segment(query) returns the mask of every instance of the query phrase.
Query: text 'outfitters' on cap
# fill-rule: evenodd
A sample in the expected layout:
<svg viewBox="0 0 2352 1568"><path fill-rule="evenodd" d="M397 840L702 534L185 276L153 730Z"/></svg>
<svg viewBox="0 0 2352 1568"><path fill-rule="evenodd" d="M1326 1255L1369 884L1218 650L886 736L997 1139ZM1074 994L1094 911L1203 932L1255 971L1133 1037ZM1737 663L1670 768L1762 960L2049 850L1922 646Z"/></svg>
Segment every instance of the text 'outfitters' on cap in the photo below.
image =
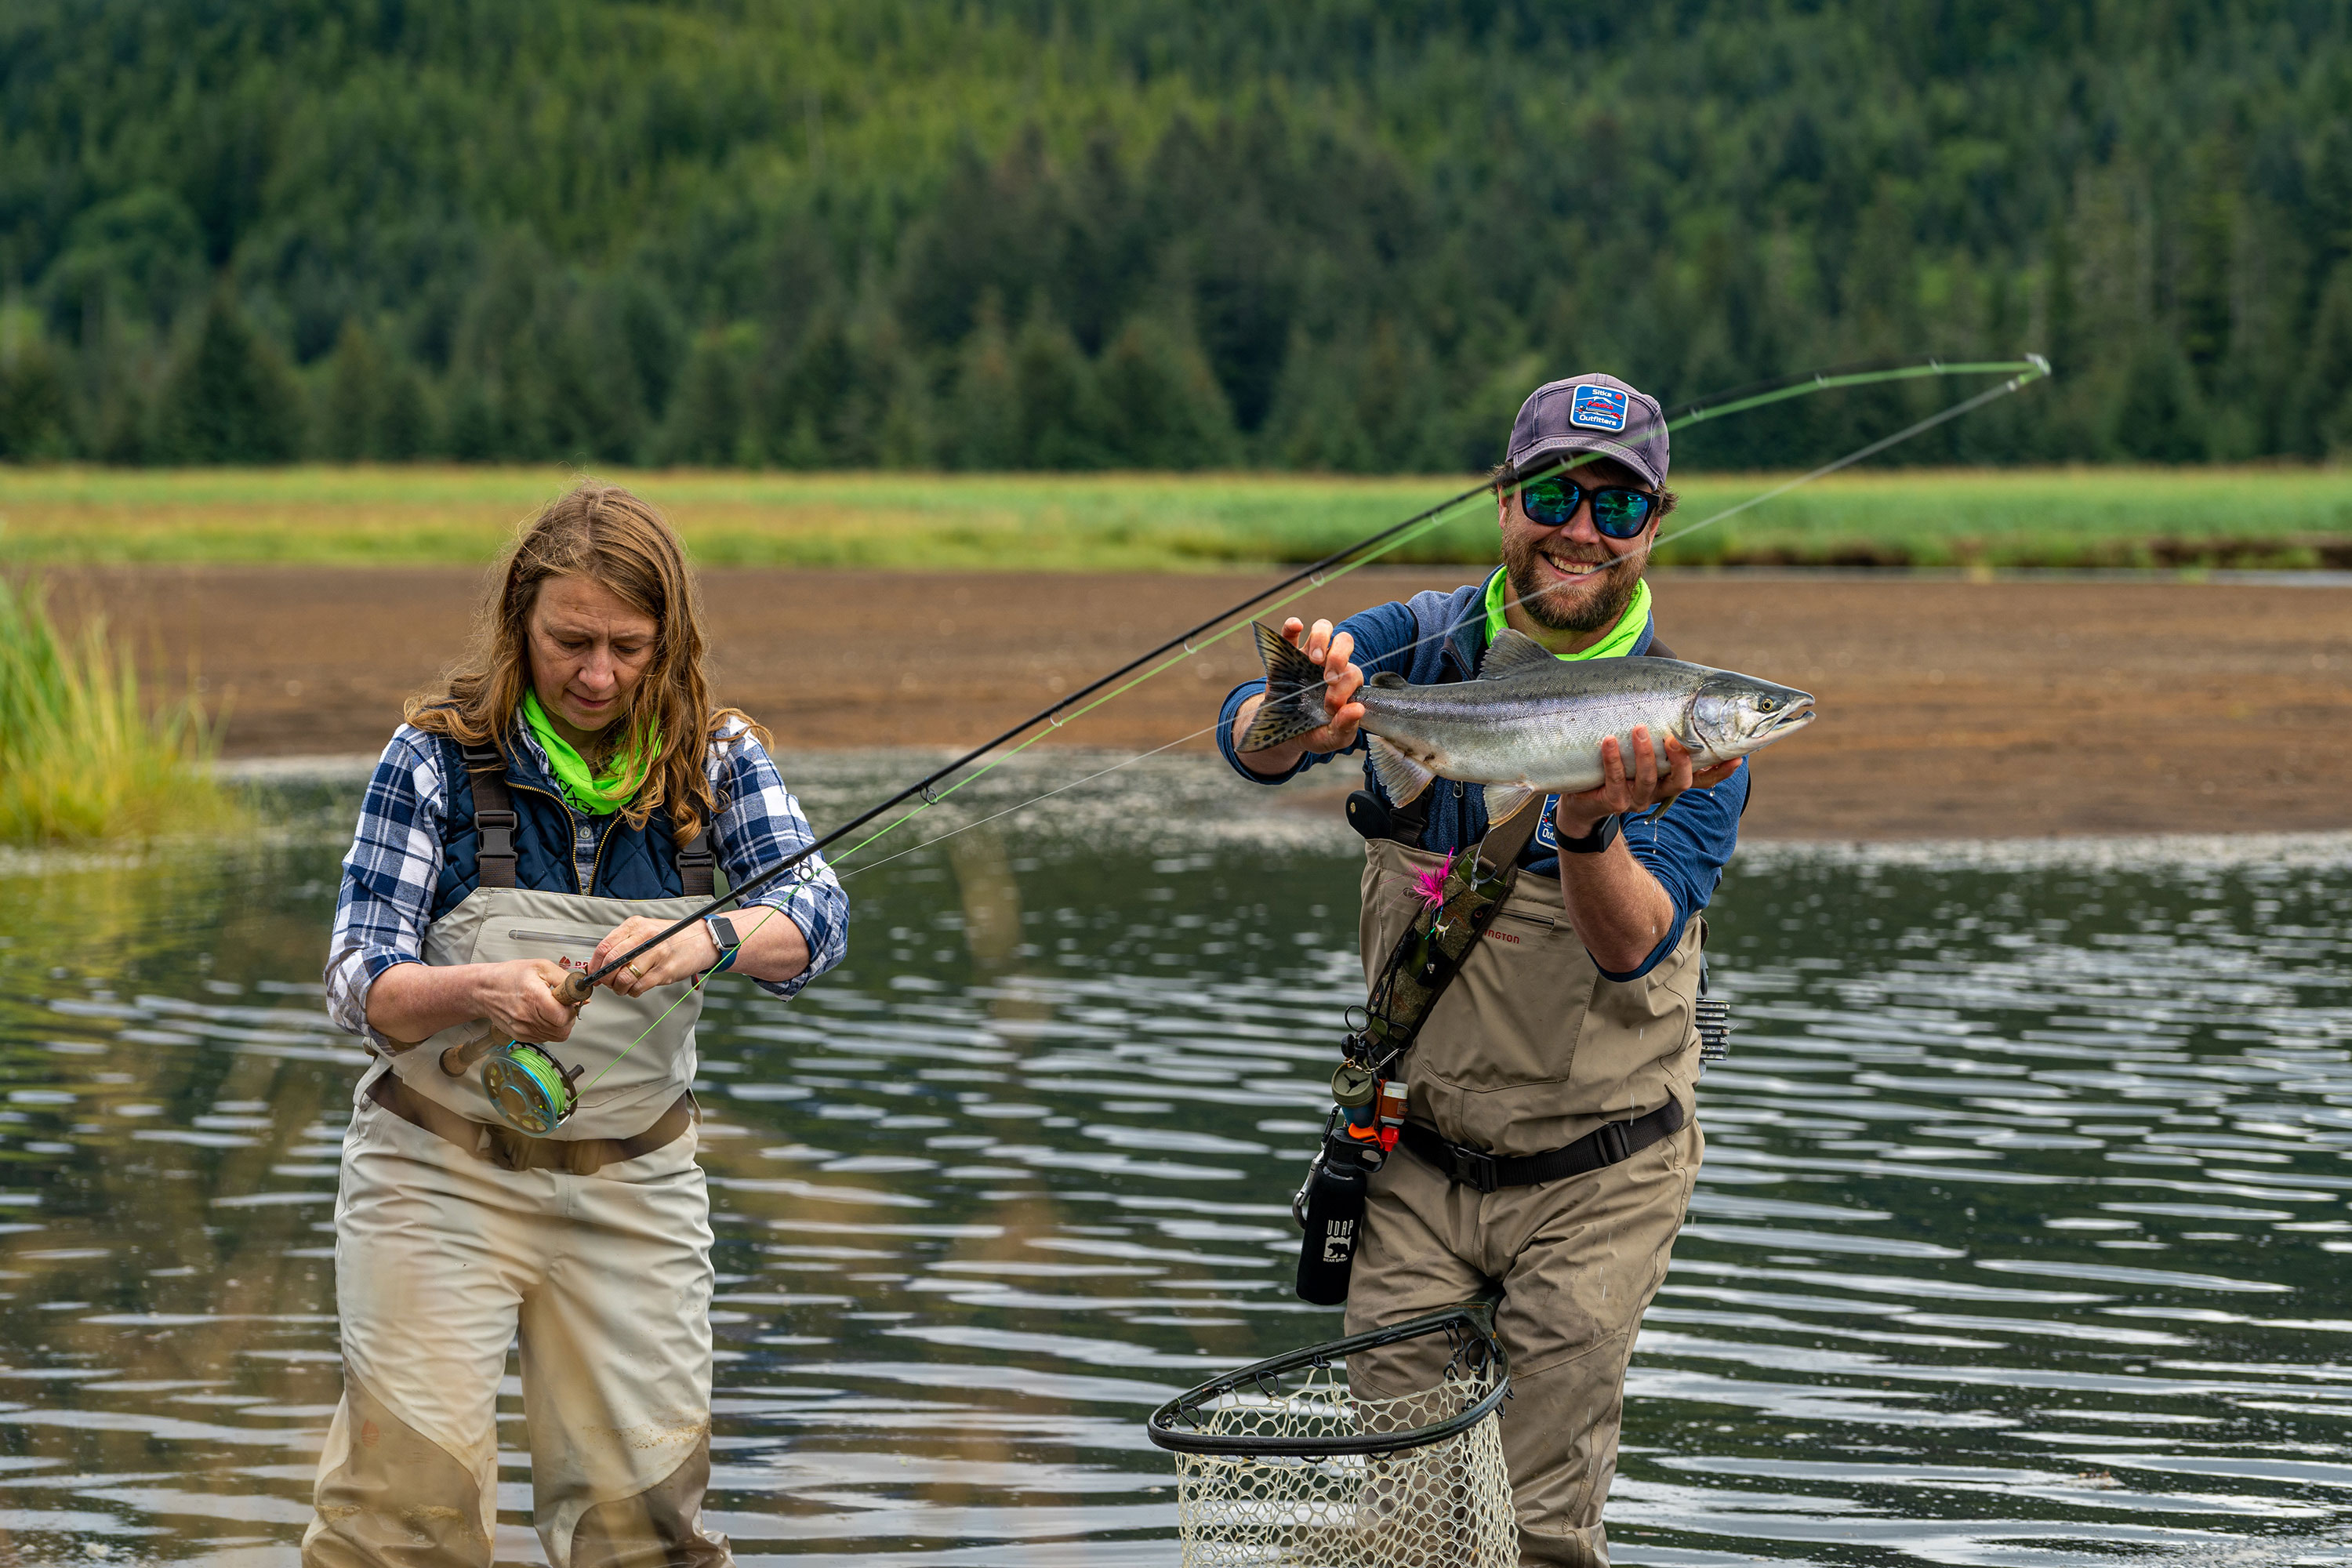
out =
<svg viewBox="0 0 2352 1568"><path fill-rule="evenodd" d="M1669 466L1668 437L1662 409L1654 398L1611 375L1595 373L1548 383L1532 393L1521 405L1511 433L1506 461L1512 474L1522 474L1546 458L1566 453L1589 453L1615 459L1642 476L1653 489L1664 486Z"/></svg>

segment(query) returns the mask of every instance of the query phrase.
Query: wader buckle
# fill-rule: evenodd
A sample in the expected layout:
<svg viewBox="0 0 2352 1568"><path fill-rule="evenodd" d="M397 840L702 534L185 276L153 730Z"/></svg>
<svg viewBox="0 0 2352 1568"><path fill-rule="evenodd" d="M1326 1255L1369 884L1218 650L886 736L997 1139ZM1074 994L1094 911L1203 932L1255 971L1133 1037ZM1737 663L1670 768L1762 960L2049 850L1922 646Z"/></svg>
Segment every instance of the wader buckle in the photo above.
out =
<svg viewBox="0 0 2352 1568"><path fill-rule="evenodd" d="M1633 1151L1628 1144L1624 1123L1612 1121L1604 1123L1591 1135L1598 1146L1602 1164L1614 1164L1628 1159Z"/></svg>
<svg viewBox="0 0 2352 1568"><path fill-rule="evenodd" d="M510 809L477 809L475 821L478 833L478 862L495 862L504 868L503 879L494 882L486 879L483 885L512 886L513 868L519 858L514 840L514 833L519 822L518 814Z"/></svg>
<svg viewBox="0 0 2352 1568"><path fill-rule="evenodd" d="M1447 1146L1450 1179L1455 1184L1469 1186L1482 1194L1493 1194L1499 1188L1496 1158L1486 1151L1449 1142Z"/></svg>

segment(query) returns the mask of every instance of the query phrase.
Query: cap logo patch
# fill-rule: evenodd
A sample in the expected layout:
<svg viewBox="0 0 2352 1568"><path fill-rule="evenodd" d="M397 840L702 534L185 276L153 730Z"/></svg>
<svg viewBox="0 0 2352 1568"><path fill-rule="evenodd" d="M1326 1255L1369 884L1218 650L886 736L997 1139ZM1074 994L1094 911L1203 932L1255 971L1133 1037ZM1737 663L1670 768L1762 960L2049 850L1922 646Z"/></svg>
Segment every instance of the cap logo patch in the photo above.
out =
<svg viewBox="0 0 2352 1568"><path fill-rule="evenodd" d="M1625 428L1628 416L1628 399L1625 392L1604 386L1586 384L1576 386L1568 419L1573 426L1620 433Z"/></svg>

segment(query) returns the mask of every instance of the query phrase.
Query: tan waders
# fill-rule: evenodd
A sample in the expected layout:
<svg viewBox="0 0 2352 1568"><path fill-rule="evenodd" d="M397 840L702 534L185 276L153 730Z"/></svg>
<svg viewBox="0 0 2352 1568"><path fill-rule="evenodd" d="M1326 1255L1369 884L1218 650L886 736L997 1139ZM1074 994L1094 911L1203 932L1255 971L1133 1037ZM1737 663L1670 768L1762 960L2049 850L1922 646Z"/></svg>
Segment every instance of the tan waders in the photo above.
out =
<svg viewBox="0 0 2352 1568"><path fill-rule="evenodd" d="M1405 1142L1371 1178L1364 1233L1349 1286L1345 1328L1350 1334L1407 1320L1501 1287L1496 1329L1510 1357L1513 1394L1501 1420L1524 1563L1607 1568L1601 1511L1614 1468L1625 1371L1640 1319L1662 1281L1700 1162L1703 1142L1692 1114L1699 1058L1693 1018L1703 928L1694 920L1675 950L1641 978L1622 984L1602 978L1567 921L1557 879L1523 876L1474 952L1430 1012L1403 1063L1411 1120ZM1384 838L1369 840L1360 932L1369 981L1423 909L1413 878L1439 858ZM1377 1398L1430 1386L1442 1370L1444 1351L1423 1342L1349 1358L1350 1383ZM1577 1173L1529 1183L1520 1178L1562 1166Z"/></svg>
<svg viewBox="0 0 2352 1568"><path fill-rule="evenodd" d="M478 1068L459 1080L441 1072L441 1051L478 1033L478 1022L458 1026L373 1068L361 1087L345 1142L335 1229L345 1389L320 1458L315 1519L302 1544L305 1568L486 1568L492 1561L501 1447L496 1405L509 1347L519 1342L535 1527L555 1568L726 1564L727 1546L698 1525L709 1466L710 1225L690 1111L698 992L655 1023L686 989L681 984L634 999L600 988L552 1056L579 1073L580 1108L545 1141L498 1129ZM631 914L672 921L699 905L694 898L625 900L484 886L428 929L423 956L440 964L542 958L583 969L601 938Z"/></svg>

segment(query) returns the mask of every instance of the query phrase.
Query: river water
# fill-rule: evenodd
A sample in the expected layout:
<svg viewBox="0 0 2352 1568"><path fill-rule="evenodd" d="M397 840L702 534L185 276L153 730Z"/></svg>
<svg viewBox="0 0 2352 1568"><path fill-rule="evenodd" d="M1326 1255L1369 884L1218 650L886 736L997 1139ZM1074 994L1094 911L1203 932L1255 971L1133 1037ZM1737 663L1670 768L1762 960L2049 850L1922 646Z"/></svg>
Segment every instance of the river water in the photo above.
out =
<svg viewBox="0 0 2352 1568"><path fill-rule="evenodd" d="M1708 1157L1670 1277L1640 1339L1610 1528L1624 1563L2352 1563L2352 1312L2339 1283L2352 1244L2352 839L1743 850L1712 913L1716 979L1742 1026L1701 1088ZM1336 1333L1337 1315L1294 1300L1288 1200L1318 1123L1339 1009L1361 996L1352 942L1356 853L1343 829L1188 762L1146 764L883 864L880 856L1076 775L1013 766L861 856L849 962L790 1007L721 978L702 1030L719 1284L713 1521L749 1564L1173 1564L1173 1471L1139 1426L1150 1406L1214 1370ZM0 862L0 1562L290 1564L338 1378L331 1239L338 1142L361 1057L323 1021L316 981L352 787L273 795L266 841L137 858L21 855ZM510 1382L502 1416L501 1561L534 1562L520 1393ZM811 816L827 823L914 763L803 763Z"/></svg>

